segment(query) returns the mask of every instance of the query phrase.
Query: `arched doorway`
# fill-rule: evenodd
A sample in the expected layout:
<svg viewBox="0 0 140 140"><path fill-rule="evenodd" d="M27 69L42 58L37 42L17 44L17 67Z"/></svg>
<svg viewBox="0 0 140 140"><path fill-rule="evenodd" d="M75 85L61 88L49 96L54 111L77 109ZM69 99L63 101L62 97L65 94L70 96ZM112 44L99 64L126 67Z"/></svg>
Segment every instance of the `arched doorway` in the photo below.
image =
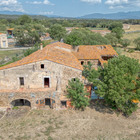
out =
<svg viewBox="0 0 140 140"><path fill-rule="evenodd" d="M15 101L14 99L11 103L11 105L15 107L16 106L27 106L31 107L31 105L30 101L29 101L25 99L16 99Z"/></svg>

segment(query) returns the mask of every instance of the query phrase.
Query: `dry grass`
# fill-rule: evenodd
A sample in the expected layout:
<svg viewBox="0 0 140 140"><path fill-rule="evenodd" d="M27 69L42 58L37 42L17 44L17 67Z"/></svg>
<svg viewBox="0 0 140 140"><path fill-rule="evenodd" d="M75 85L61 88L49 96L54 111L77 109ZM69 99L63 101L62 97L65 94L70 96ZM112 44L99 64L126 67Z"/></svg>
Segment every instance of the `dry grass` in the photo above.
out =
<svg viewBox="0 0 140 140"><path fill-rule="evenodd" d="M0 139L5 140L59 140L63 139L70 140L138 140L140 136L140 114L138 114L134 113L130 118L124 118L126 117L119 115L118 117L116 114L109 111L103 111L103 109L99 108L88 108L84 111L62 110L58 111L54 110L33 110L30 112L26 111L23 115L23 111L21 112L22 116L21 116L19 111L15 110L14 111L16 112L9 112L7 116L2 120L0 122Z"/></svg>
<svg viewBox="0 0 140 140"><path fill-rule="evenodd" d="M124 30L127 32L131 31L135 31L140 30L140 25L130 25L130 29Z"/></svg>
<svg viewBox="0 0 140 140"><path fill-rule="evenodd" d="M128 39L132 42L131 43L128 47L129 48L135 48L135 44L133 42L136 38L140 37L140 33L132 33L128 34L124 34L123 38Z"/></svg>

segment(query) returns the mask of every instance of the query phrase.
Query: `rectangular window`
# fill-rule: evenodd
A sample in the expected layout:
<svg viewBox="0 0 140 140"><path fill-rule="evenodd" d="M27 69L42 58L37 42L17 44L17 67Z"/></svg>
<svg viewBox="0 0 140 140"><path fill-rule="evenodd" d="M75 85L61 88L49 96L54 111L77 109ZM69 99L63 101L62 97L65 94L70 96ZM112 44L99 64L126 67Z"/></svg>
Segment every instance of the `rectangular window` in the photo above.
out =
<svg viewBox="0 0 140 140"><path fill-rule="evenodd" d="M44 86L45 88L49 88L50 86L50 79L48 78L44 78Z"/></svg>
<svg viewBox="0 0 140 140"><path fill-rule="evenodd" d="M24 77L20 77L19 79L20 81L20 85L23 86L24 84Z"/></svg>
<svg viewBox="0 0 140 140"><path fill-rule="evenodd" d="M44 64L41 64L41 69L44 69Z"/></svg>

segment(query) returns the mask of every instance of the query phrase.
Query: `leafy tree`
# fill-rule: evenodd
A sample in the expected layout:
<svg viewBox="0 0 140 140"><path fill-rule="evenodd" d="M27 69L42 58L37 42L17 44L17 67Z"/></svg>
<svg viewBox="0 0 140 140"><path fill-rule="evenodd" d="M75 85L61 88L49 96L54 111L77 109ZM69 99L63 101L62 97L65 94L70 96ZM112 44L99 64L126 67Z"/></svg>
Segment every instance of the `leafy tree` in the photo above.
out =
<svg viewBox="0 0 140 140"><path fill-rule="evenodd" d="M135 46L136 44L136 49L139 50L140 50L140 37L138 37L138 38L134 40Z"/></svg>
<svg viewBox="0 0 140 140"><path fill-rule="evenodd" d="M100 35L101 34L91 32L90 30L84 29L74 29L76 30L71 30L73 31L64 38L64 42L73 46L74 47L80 45L98 45L109 44L109 41L105 38Z"/></svg>
<svg viewBox="0 0 140 140"><path fill-rule="evenodd" d="M115 46L116 44L117 46L118 40L116 37L116 34L114 33L108 33L110 34L106 34L104 37L108 39L110 41L111 45Z"/></svg>
<svg viewBox="0 0 140 140"><path fill-rule="evenodd" d="M124 39L121 41L121 45L124 47L126 47L130 45L131 41L128 39Z"/></svg>
<svg viewBox="0 0 140 140"><path fill-rule="evenodd" d="M97 86L99 84L100 80L99 79L99 74L100 76L99 72L92 67L92 63L88 63L88 65L84 65L84 69L82 73L82 74L89 82L95 86Z"/></svg>
<svg viewBox="0 0 140 140"><path fill-rule="evenodd" d="M116 37L119 41L123 36L124 30L119 27L114 28L112 29L112 33L115 33L116 35Z"/></svg>
<svg viewBox="0 0 140 140"><path fill-rule="evenodd" d="M16 26L14 30L14 34L16 38L17 43L20 45L26 46L27 45L33 45L38 42L40 42L40 38L42 34L46 31L44 27L41 25L37 24L33 25L35 24L27 24L20 26Z"/></svg>
<svg viewBox="0 0 140 140"><path fill-rule="evenodd" d="M32 18L27 15L23 15L18 18L18 22L20 25L24 25L28 23L28 24L32 22Z"/></svg>
<svg viewBox="0 0 140 140"><path fill-rule="evenodd" d="M54 24L56 25L52 25L48 31L50 35L51 38L56 40L61 41L61 40L66 34L66 29L60 25L58 24Z"/></svg>
<svg viewBox="0 0 140 140"><path fill-rule="evenodd" d="M87 91L84 90L84 86L82 82L77 78L75 79L71 79L73 80L69 81L67 88L68 95L67 95L69 99L70 97L72 104L75 108L84 110L85 107L89 105L89 98L87 96L90 94L85 92Z"/></svg>
<svg viewBox="0 0 140 140"><path fill-rule="evenodd" d="M113 24L112 22L108 28L109 30L113 30L115 28L121 28L122 29L123 28L123 24L120 22L113 22Z"/></svg>
<svg viewBox="0 0 140 140"><path fill-rule="evenodd" d="M98 91L96 92L99 96L104 97L105 100L111 107L123 112L124 114L129 115L137 109L137 104L135 104L131 101L134 99L136 99L140 100L140 91L138 85L138 78L137 80L139 69L140 71L140 66L137 60L124 56L119 56L119 57L111 59L108 62L104 67L105 68L99 71L100 75L100 78L101 82L98 86Z"/></svg>

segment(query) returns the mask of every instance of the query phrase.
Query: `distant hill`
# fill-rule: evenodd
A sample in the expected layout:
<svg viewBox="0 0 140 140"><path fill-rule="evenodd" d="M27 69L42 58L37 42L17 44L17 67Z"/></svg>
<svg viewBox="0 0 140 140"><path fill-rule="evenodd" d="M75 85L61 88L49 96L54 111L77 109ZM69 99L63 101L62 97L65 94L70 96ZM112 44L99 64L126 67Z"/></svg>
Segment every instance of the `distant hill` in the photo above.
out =
<svg viewBox="0 0 140 140"><path fill-rule="evenodd" d="M41 15L29 14L20 12L12 11L14 12L6 11L0 11L0 18L10 19L17 18L22 15L26 14L32 17L33 18L41 19L52 18L56 18L60 19L58 18L65 19L111 19L115 20L122 19L140 19L140 11L124 12L113 13L107 14L98 13L90 14L83 16L74 18L72 17L63 17L55 15Z"/></svg>
<svg viewBox="0 0 140 140"><path fill-rule="evenodd" d="M98 13L90 14L83 16L77 18L84 19L140 19L140 11L135 11L131 12L120 12L116 13L104 14Z"/></svg>
<svg viewBox="0 0 140 140"><path fill-rule="evenodd" d="M0 11L0 14L9 15L21 15L25 14L25 13L13 11Z"/></svg>

